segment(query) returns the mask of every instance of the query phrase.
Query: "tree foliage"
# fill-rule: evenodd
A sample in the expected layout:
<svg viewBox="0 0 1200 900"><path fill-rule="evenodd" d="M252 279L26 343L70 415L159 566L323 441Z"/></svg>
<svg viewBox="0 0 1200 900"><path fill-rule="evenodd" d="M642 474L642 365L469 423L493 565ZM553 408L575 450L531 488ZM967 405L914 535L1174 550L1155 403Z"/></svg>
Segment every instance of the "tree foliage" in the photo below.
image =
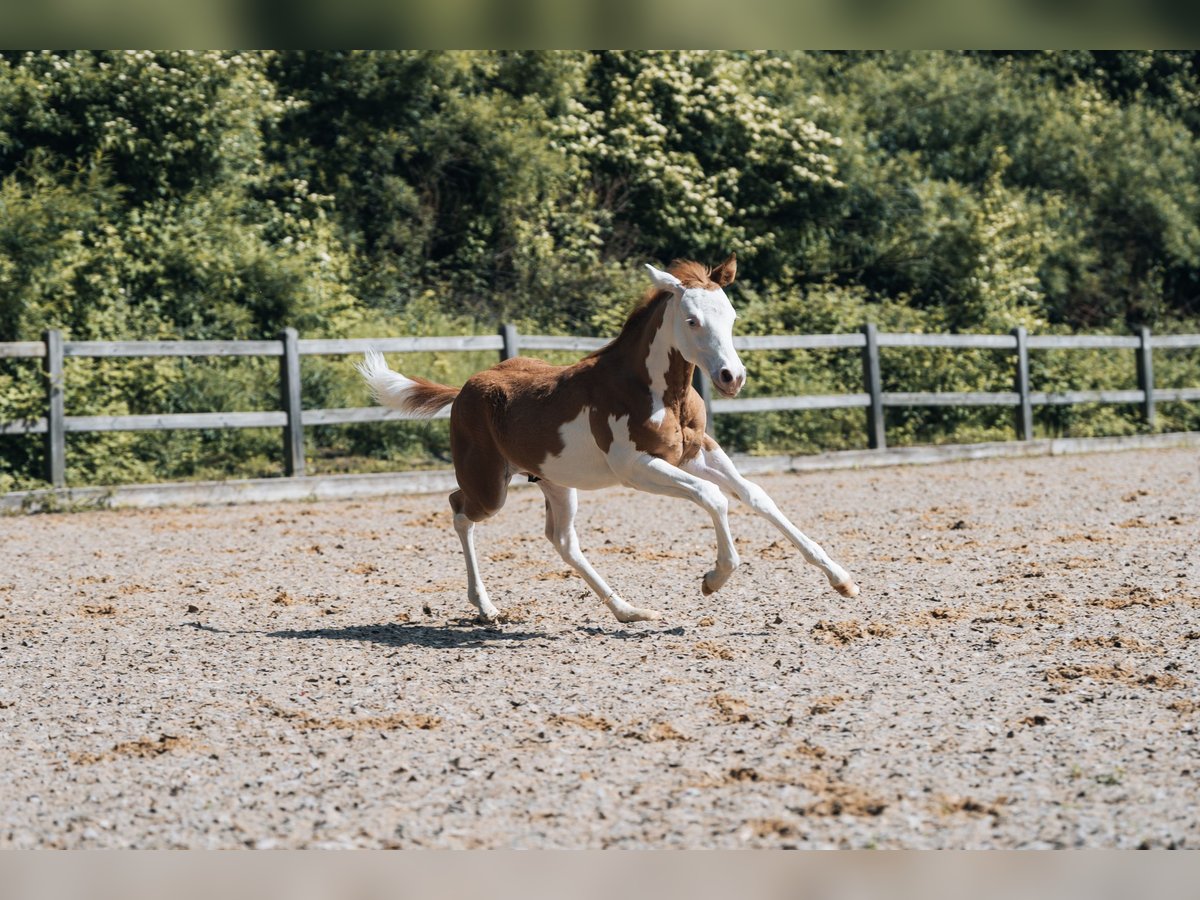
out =
<svg viewBox="0 0 1200 900"><path fill-rule="evenodd" d="M851 330L870 318L884 327L930 330L1196 329L1200 311L1200 55L1192 52L936 53L894 52L423 52L154 53L141 51L0 54L0 340L36 340L50 326L74 339L263 337L289 324L308 336L491 330L502 320L540 331L611 334L641 289L640 263L739 253L738 301L748 330ZM109 413L268 408L277 402L267 362L139 361L72 361L67 372L69 413ZM273 470L277 436L265 431L208 434L117 434L72 438L70 479L80 482ZM743 448L847 445L861 434L854 412L723 419L723 436ZM1005 378L1003 361L980 355L907 352L885 362L904 388L978 389ZM765 355L748 361L762 390L857 390L855 363L829 355ZM890 424L900 439L933 440L1006 431L1005 410L897 410ZM443 452L445 434L432 427L348 428L319 437L344 454ZM1080 355L1072 362L1035 359L1039 377L1073 386L1128 386L1125 368ZM42 386L30 363L0 363L0 418L36 415ZM305 370L307 402L355 405L364 401L343 364L313 361ZM36 480L41 449L33 438L0 440L0 489ZM1044 410L1038 421L1051 432L1118 428L1113 412ZM461 379L478 360L414 359L436 378ZM1174 425L1195 424L1193 409L1164 411ZM1175 358L1163 371L1195 366Z"/></svg>

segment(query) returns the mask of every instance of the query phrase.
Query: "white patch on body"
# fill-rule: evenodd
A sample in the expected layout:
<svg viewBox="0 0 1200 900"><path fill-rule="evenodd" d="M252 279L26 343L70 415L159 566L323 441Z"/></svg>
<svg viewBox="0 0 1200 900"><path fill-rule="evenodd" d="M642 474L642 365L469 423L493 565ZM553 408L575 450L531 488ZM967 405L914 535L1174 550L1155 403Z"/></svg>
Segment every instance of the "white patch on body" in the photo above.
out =
<svg viewBox="0 0 1200 900"><path fill-rule="evenodd" d="M585 406L577 416L560 426L559 435L564 447L561 453L548 455L540 466L541 474L549 481L563 487L591 490L615 485L621 483L607 463L605 454L596 443L590 427L591 408Z"/></svg>
<svg viewBox="0 0 1200 900"><path fill-rule="evenodd" d="M650 379L651 407L650 422L657 426L662 426L666 416L665 395L668 387L667 378L670 366L670 352L673 347L673 337L665 319L653 338L646 363Z"/></svg>
<svg viewBox="0 0 1200 900"><path fill-rule="evenodd" d="M629 477L638 460L647 455L637 447L631 432L630 416L609 416L608 423L613 439L606 457L606 465L620 484L630 485Z"/></svg>

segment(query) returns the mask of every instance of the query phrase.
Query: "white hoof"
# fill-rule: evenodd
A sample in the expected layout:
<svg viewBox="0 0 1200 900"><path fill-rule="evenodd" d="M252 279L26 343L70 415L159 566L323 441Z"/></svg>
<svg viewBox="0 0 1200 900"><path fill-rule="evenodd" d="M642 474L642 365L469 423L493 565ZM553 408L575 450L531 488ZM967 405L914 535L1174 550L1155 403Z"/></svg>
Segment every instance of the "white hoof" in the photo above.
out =
<svg viewBox="0 0 1200 900"><path fill-rule="evenodd" d="M834 589L843 596L849 598L853 598L858 596L860 592L858 585L852 580L833 585Z"/></svg>
<svg viewBox="0 0 1200 900"><path fill-rule="evenodd" d="M735 563L726 570L719 568L715 568L707 572L702 579L702 593L707 596L721 589L729 580L739 563L735 559Z"/></svg>
<svg viewBox="0 0 1200 900"><path fill-rule="evenodd" d="M657 611L633 607L623 600L614 596L605 601L605 605L610 609L619 622L626 623L657 620L662 618L662 614Z"/></svg>

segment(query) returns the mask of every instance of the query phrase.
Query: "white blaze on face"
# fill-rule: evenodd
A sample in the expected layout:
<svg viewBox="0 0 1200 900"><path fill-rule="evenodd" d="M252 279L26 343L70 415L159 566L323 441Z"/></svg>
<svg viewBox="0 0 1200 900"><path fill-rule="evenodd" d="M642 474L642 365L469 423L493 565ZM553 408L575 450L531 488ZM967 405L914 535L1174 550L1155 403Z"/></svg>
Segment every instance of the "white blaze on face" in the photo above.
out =
<svg viewBox="0 0 1200 900"><path fill-rule="evenodd" d="M704 370L723 393L736 392L745 380L745 370L733 345L733 328L736 314L723 289L686 289L679 301L679 316L677 331L680 350L687 359Z"/></svg>
<svg viewBox="0 0 1200 900"><path fill-rule="evenodd" d="M746 372L733 345L733 329L736 313L723 289L687 288L674 276L648 265L653 283L662 289L671 291L674 296L654 345L658 344L663 331L670 334L671 345L678 349L687 361L701 368L721 392L729 396L735 395L744 383ZM656 367L661 365L663 389L667 363L661 362L656 356L656 346L651 347L651 359L648 363L653 388L661 402L662 393L655 379ZM663 360L668 360L670 347L660 350ZM659 422L662 414L657 405L653 411L659 413Z"/></svg>

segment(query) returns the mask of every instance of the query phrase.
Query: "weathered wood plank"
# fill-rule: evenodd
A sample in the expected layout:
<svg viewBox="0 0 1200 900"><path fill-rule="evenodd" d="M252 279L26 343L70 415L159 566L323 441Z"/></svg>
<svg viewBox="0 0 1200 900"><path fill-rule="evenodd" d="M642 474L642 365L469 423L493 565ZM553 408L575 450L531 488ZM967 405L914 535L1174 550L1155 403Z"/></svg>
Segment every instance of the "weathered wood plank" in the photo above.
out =
<svg viewBox="0 0 1200 900"><path fill-rule="evenodd" d="M1152 346L1151 341L1152 337L1150 329L1142 325L1138 335L1139 345L1136 356L1138 387L1142 393L1142 412L1143 420L1149 430L1154 430L1156 418L1154 394L1154 379Z"/></svg>
<svg viewBox="0 0 1200 900"><path fill-rule="evenodd" d="M47 432L47 421L45 417L29 420L13 420L5 422L0 422L0 435L43 434Z"/></svg>
<svg viewBox="0 0 1200 900"><path fill-rule="evenodd" d="M244 428L255 427L284 427L287 423L287 414L282 411L259 411L255 412L225 412L104 416L69 416L64 419L66 432L138 431L180 429Z"/></svg>
<svg viewBox="0 0 1200 900"><path fill-rule="evenodd" d="M45 343L41 341L33 342L6 342L0 343L0 358L40 358L46 355Z"/></svg>
<svg viewBox="0 0 1200 900"><path fill-rule="evenodd" d="M68 341L63 345L66 357L145 356L277 356L283 353L275 341ZM306 339L298 341L302 355L335 355L359 353L371 348L386 352L478 350L500 350L503 346L502 336L476 335L471 336L363 338L355 339ZM738 350L863 348L865 340L861 333L815 335L746 335L733 338ZM1006 335L880 333L878 345L888 347L918 346L960 348L1015 349L1015 337ZM1030 335L1031 349L1137 348L1140 340L1135 336L1105 335ZM594 351L610 341L606 338L535 335L524 335L520 343L531 349ZM0 342L0 358L40 357L45 355L43 342ZM1154 335L1150 341L1154 349L1200 348L1200 334L1179 335Z"/></svg>
<svg viewBox="0 0 1200 900"><path fill-rule="evenodd" d="M48 329L43 336L46 353L43 363L43 370L46 378L47 422L45 445L46 479L54 488L65 487L65 429L64 368L64 345L62 333L59 329Z"/></svg>
<svg viewBox="0 0 1200 900"><path fill-rule="evenodd" d="M303 410L302 417L304 425L331 425L394 421L412 421L411 418L398 411L377 406L352 408ZM449 409L445 409L434 415L432 419L448 419L450 415Z"/></svg>
<svg viewBox="0 0 1200 900"><path fill-rule="evenodd" d="M866 338L860 333L815 335L759 335L735 336L733 340L735 349L748 351L765 350L862 348ZM607 345L611 339L600 338L521 335L520 342L523 349L592 351Z"/></svg>
<svg viewBox="0 0 1200 900"><path fill-rule="evenodd" d="M1031 392L1031 402L1040 405L1069 405L1081 403L1133 403L1140 404L1144 402L1144 393L1140 390L1083 390L1079 391L1045 392Z"/></svg>
<svg viewBox="0 0 1200 900"><path fill-rule="evenodd" d="M1018 326L1012 331L1017 343L1014 385L1019 401L1015 419L1018 440L1026 441L1033 439L1032 403L1030 397L1030 383L1028 341L1028 334L1024 326Z"/></svg>
<svg viewBox="0 0 1200 900"><path fill-rule="evenodd" d="M1028 344L1031 349L1095 349L1114 348L1135 349L1140 346L1140 338L1133 336L1107 335L1029 335Z"/></svg>
<svg viewBox="0 0 1200 900"><path fill-rule="evenodd" d="M519 356L519 333L517 328L514 324L504 323L499 330L499 335L502 343L500 351L500 356L502 361L514 358Z"/></svg>
<svg viewBox="0 0 1200 900"><path fill-rule="evenodd" d="M280 343L283 349L283 355L280 360L280 391L281 405L286 415L286 421L282 435L285 474L292 477L305 475L305 464L301 388L300 356L298 350L298 332L293 328L283 328L280 334Z"/></svg>
<svg viewBox="0 0 1200 900"><path fill-rule="evenodd" d="M895 333L879 333L878 338L879 347L922 347L968 349L972 348L1010 350L1016 349L1016 338L1012 335L951 334Z"/></svg>
<svg viewBox="0 0 1200 900"><path fill-rule="evenodd" d="M1154 397L1156 402L1183 402L1200 400L1200 387L1196 388L1162 388L1156 387L1154 390Z"/></svg>
<svg viewBox="0 0 1200 900"><path fill-rule="evenodd" d="M504 344L499 334L466 336L341 339L302 339L298 341L300 355L344 355L364 353L372 349L382 353L405 352L421 352L501 350Z"/></svg>
<svg viewBox="0 0 1200 900"><path fill-rule="evenodd" d="M788 349L818 349L863 348L866 340L861 332L855 333L798 335L757 335L735 336L733 340L735 349L752 351L757 350Z"/></svg>
<svg viewBox="0 0 1200 900"><path fill-rule="evenodd" d="M885 392L883 396L883 405L888 407L911 406L982 406L993 405L1016 406L1021 403L1021 395L1016 392Z"/></svg>
<svg viewBox="0 0 1200 900"><path fill-rule="evenodd" d="M1173 349L1200 348L1200 334L1188 334L1184 335L1151 335L1151 346L1155 349Z"/></svg>
<svg viewBox="0 0 1200 900"><path fill-rule="evenodd" d="M867 416L868 445L871 449L880 450L886 448L886 433L884 413L878 330L874 324L867 323L863 328L864 342L862 358L864 389L869 397Z"/></svg>
<svg viewBox="0 0 1200 900"><path fill-rule="evenodd" d="M585 337L530 335L520 335L520 346L522 350L549 350L590 352L609 344L612 339Z"/></svg>
<svg viewBox="0 0 1200 900"><path fill-rule="evenodd" d="M263 340L238 341L234 340L200 341L67 341L64 346L64 352L66 357L181 357L204 356L227 357L256 356L281 356L283 352L281 344L277 341Z"/></svg>
<svg viewBox="0 0 1200 900"><path fill-rule="evenodd" d="M757 412L870 407L871 397L865 393L852 394L778 396L737 399L728 399L718 398L713 400L713 412L723 414L736 414Z"/></svg>

